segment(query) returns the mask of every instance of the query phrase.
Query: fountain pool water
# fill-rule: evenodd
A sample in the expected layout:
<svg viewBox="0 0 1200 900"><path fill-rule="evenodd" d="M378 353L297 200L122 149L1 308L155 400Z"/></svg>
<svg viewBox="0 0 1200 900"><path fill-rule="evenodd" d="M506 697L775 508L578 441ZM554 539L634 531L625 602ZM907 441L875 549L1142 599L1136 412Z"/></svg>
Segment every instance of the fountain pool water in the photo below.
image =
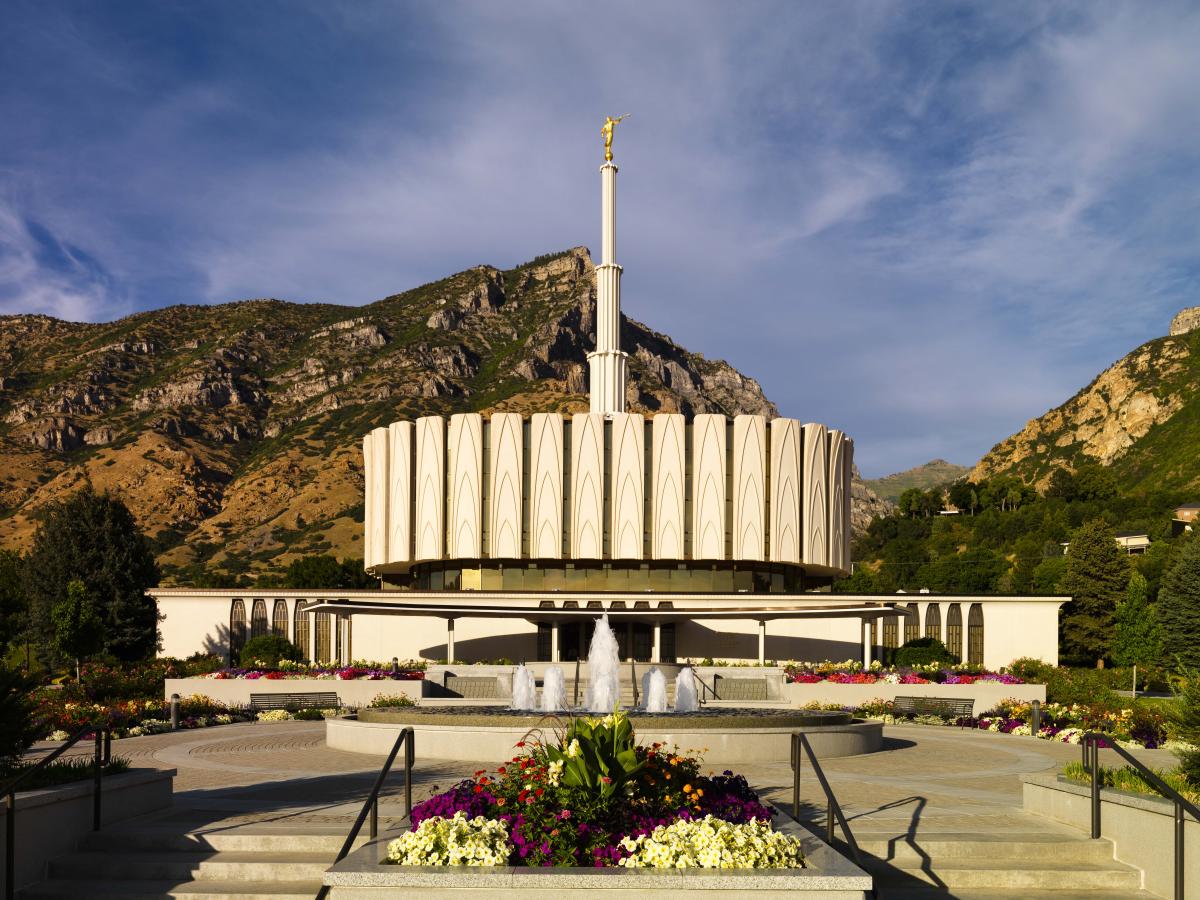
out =
<svg viewBox="0 0 1200 900"><path fill-rule="evenodd" d="M513 673L512 700L511 708L515 710L530 710L536 708L536 688L534 674L526 665L519 665Z"/></svg>
<svg viewBox="0 0 1200 900"><path fill-rule="evenodd" d="M544 713L552 713L567 709L567 701L564 672L560 666L549 666L544 673L541 709Z"/></svg>
<svg viewBox="0 0 1200 900"><path fill-rule="evenodd" d="M645 711L652 713L667 712L666 679L665 674L656 667L652 667L643 678L643 693L645 697Z"/></svg>
<svg viewBox="0 0 1200 900"><path fill-rule="evenodd" d="M698 709L698 702L693 669L689 666L685 666L677 675L675 687L675 694L674 711L678 713L693 712Z"/></svg>
<svg viewBox="0 0 1200 900"><path fill-rule="evenodd" d="M607 614L603 614L596 624L588 653L588 674L587 709L594 713L612 713L618 704L620 696L619 679L619 669L620 663L618 646L615 635L609 624Z"/></svg>

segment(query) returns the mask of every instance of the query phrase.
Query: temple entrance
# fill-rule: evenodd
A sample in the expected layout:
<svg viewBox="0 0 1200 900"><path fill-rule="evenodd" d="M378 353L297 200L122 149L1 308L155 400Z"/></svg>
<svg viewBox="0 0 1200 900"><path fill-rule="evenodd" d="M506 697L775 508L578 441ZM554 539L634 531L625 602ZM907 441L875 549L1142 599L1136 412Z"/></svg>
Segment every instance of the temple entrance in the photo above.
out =
<svg viewBox="0 0 1200 900"><path fill-rule="evenodd" d="M654 629L651 623L628 621L611 623L617 640L619 654L622 661L632 658L638 662L652 662ZM558 625L559 637L559 659L563 662L586 661L594 629L594 621L587 620L562 622ZM553 657L553 626L549 623L538 623L537 646L537 656L540 661L550 661ZM671 663L675 662L675 624L669 623L660 626L660 662Z"/></svg>

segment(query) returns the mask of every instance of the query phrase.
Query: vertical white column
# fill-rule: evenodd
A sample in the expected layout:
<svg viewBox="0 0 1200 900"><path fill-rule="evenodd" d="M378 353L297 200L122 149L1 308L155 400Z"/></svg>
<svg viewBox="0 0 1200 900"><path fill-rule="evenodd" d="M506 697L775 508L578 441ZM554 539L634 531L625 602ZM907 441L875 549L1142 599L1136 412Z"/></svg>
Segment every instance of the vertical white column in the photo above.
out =
<svg viewBox="0 0 1200 900"><path fill-rule="evenodd" d="M305 611L308 622L308 660L314 664L318 662L316 655L317 638L316 617L316 613ZM313 602L309 600L306 605L306 611L308 606Z"/></svg>
<svg viewBox="0 0 1200 900"><path fill-rule="evenodd" d="M661 623L655 622L653 626L653 640L651 661L654 663L661 663Z"/></svg>
<svg viewBox="0 0 1200 900"><path fill-rule="evenodd" d="M623 413L625 408L626 354L620 351L620 284L622 269L615 261L616 230L615 217L617 167L610 162L601 166L602 186L602 245L601 262L596 267L597 301L596 318L596 350L588 354L590 385L590 412L595 413Z"/></svg>
<svg viewBox="0 0 1200 900"><path fill-rule="evenodd" d="M862 626L863 664L865 670L870 667L872 660L872 624L870 619L862 619Z"/></svg>
<svg viewBox="0 0 1200 900"><path fill-rule="evenodd" d="M764 619L759 621L758 650L758 661L760 665L765 664L766 632L766 620Z"/></svg>
<svg viewBox="0 0 1200 900"><path fill-rule="evenodd" d="M551 624L551 661L556 663L560 662L560 645L559 640L560 630L559 623L556 621Z"/></svg>
<svg viewBox="0 0 1200 900"><path fill-rule="evenodd" d="M453 665L455 657L455 620L452 618L447 618L447 665Z"/></svg>

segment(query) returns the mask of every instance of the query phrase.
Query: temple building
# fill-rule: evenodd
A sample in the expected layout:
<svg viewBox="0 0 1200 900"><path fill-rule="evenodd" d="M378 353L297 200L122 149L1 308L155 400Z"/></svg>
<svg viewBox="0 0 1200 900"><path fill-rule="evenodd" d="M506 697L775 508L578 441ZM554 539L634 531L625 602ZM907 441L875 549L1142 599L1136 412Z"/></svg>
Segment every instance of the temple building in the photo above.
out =
<svg viewBox="0 0 1200 900"><path fill-rule="evenodd" d="M247 637L273 630L291 637L316 661L375 659L573 661L585 655L593 621L606 611L617 634L622 659L669 663L679 658L751 660L871 658L919 633L943 637L962 658L999 667L1024 654L1057 662L1058 598L1040 597L902 598L831 595L825 588L850 571L850 508L853 441L837 428L783 417L626 413L626 355L620 348L622 267L616 262L617 167L609 157L601 167L602 253L597 267L596 349L589 355L590 412L565 416L559 413L428 416L376 428L364 437L366 569L381 579L382 590L349 592L158 589L165 654L236 651Z"/></svg>

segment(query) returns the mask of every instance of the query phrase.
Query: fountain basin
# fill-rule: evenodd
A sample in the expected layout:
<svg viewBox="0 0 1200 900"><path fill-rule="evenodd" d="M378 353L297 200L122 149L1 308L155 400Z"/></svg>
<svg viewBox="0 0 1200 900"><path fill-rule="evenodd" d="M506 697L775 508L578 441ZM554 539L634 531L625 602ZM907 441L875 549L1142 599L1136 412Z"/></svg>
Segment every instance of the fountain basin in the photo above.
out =
<svg viewBox="0 0 1200 900"><path fill-rule="evenodd" d="M704 758L718 764L775 763L790 761L792 732L804 731L817 755L822 758L857 755L878 750L882 743L882 723L859 720L844 712L785 709L704 708L690 713L647 713L632 710L629 715L641 744L660 742L690 751L703 751ZM484 706L457 706L436 708L361 709L358 715L326 719L326 743L331 748L383 756L390 752L401 727L413 726L417 757L476 762L507 759L513 754L515 744L540 728L548 733L565 726L567 713L556 716Z"/></svg>

